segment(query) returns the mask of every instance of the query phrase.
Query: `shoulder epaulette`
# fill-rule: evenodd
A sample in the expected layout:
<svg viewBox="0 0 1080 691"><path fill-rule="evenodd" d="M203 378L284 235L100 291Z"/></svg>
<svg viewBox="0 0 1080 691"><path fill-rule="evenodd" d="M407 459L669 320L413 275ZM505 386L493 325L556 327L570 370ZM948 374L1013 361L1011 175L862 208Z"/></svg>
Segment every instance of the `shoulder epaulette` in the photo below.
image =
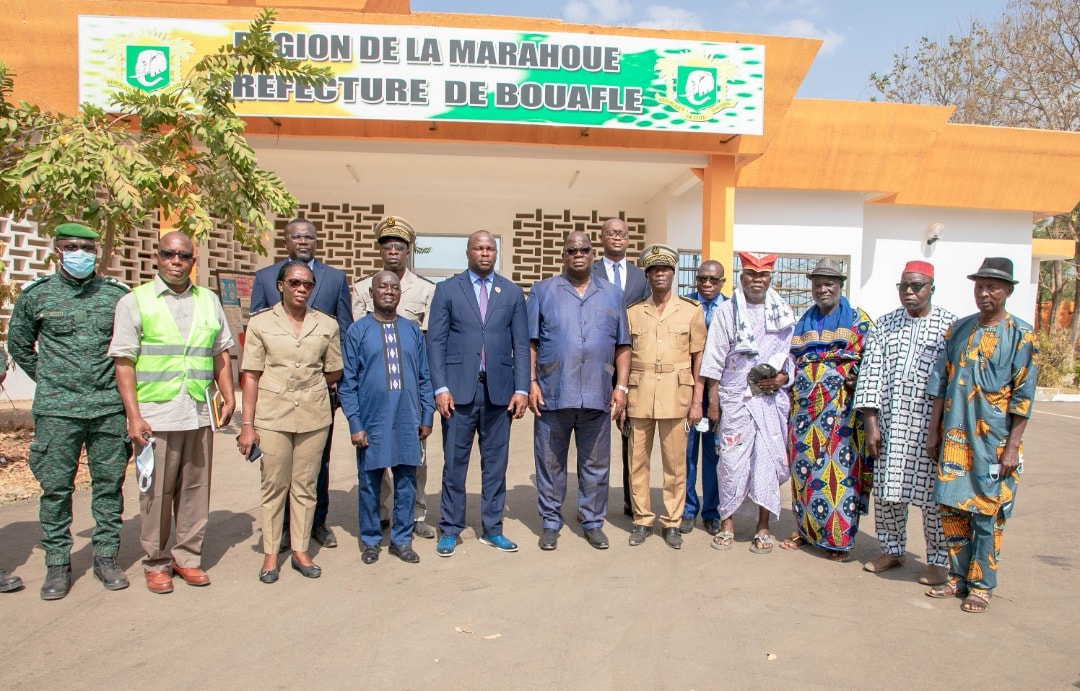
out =
<svg viewBox="0 0 1080 691"><path fill-rule="evenodd" d="M631 307L645 302L652 296L646 296L632 303L627 307Z"/></svg>
<svg viewBox="0 0 1080 691"><path fill-rule="evenodd" d="M419 279L430 284L435 285L436 285L436 283L425 277L421 275L414 273L413 275L417 277Z"/></svg>
<svg viewBox="0 0 1080 691"><path fill-rule="evenodd" d="M130 286L109 276L104 276L103 279L105 284L114 287L118 288L126 292L130 292L131 288Z"/></svg>
<svg viewBox="0 0 1080 691"><path fill-rule="evenodd" d="M361 283L365 281L373 278L379 271L375 271L360 278L355 280L353 284Z"/></svg>
<svg viewBox="0 0 1080 691"><path fill-rule="evenodd" d="M48 274L37 277L22 287L21 293L25 293L45 283L56 274Z"/></svg>
<svg viewBox="0 0 1080 691"><path fill-rule="evenodd" d="M259 314L272 310L272 306L267 306L257 311L253 312L250 313L249 317L252 317L258 314Z"/></svg>
<svg viewBox="0 0 1080 691"><path fill-rule="evenodd" d="M700 306L700 302L694 299L687 296L681 296L677 296L682 300L687 302L695 306Z"/></svg>
<svg viewBox="0 0 1080 691"><path fill-rule="evenodd" d="M333 316L316 307L309 305L309 309L331 319L335 319Z"/></svg>

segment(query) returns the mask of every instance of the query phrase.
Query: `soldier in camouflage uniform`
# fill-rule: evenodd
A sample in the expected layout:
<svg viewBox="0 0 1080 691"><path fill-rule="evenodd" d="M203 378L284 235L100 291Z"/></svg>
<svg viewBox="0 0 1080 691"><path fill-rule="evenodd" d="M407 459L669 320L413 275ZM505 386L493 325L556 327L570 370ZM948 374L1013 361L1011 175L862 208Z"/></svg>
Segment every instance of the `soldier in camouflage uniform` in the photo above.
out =
<svg viewBox="0 0 1080 691"><path fill-rule="evenodd" d="M57 226L55 245L59 269L56 274L39 278L24 287L15 304L9 325L8 344L11 357L37 385L32 411L36 436L30 447L29 466L43 489L39 512L47 573L40 596L48 601L65 597L71 587L72 497L80 453L85 446L92 485L91 511L96 524L93 533L93 573L111 591L128 587L128 580L116 564L123 509L122 485L131 451L124 410L115 382L113 359L107 356L116 304L129 289L119 282L95 275L98 235L85 226L71 223Z"/></svg>

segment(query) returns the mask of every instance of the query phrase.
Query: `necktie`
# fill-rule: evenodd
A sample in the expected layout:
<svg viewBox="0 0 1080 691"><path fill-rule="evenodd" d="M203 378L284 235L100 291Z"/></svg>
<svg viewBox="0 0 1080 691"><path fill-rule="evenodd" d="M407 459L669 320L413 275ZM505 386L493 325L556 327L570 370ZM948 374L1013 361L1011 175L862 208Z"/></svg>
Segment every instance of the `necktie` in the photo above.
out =
<svg viewBox="0 0 1080 691"><path fill-rule="evenodd" d="M714 303L704 303L705 321L707 328L711 322L711 314Z"/></svg>
<svg viewBox="0 0 1080 691"><path fill-rule="evenodd" d="M482 277L480 280L478 302L482 322L486 321L486 313L488 305L487 277ZM481 355L480 372L486 372L486 364L485 349L482 344Z"/></svg>
<svg viewBox="0 0 1080 691"><path fill-rule="evenodd" d="M613 264L614 284L621 292L624 288L622 281L620 270L620 263L617 262Z"/></svg>

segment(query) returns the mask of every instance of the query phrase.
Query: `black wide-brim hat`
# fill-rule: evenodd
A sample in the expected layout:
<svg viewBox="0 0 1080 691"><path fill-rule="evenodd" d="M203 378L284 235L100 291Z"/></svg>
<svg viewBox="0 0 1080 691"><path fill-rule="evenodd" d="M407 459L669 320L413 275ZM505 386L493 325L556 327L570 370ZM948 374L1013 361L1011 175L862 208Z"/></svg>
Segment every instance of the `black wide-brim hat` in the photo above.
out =
<svg viewBox="0 0 1080 691"><path fill-rule="evenodd" d="M980 278L989 278L1001 280L1008 282L1013 285L1019 284L1019 280L1014 280L1013 275L1013 263L1011 259L1003 257L987 257L983 261L978 271L967 276L968 279L973 280Z"/></svg>

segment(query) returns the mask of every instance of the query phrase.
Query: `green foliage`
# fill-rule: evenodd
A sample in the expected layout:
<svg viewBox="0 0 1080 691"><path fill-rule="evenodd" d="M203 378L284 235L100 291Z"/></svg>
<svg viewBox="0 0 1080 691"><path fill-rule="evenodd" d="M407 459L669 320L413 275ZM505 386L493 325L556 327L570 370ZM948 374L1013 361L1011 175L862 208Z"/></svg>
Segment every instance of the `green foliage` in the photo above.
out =
<svg viewBox="0 0 1080 691"><path fill-rule="evenodd" d="M103 265L107 265L114 247L136 229L144 227L157 209L197 242L209 236L217 222L232 229L234 238L245 248L265 255L264 242L273 228L267 213L291 217L299 204L276 174L262 169L244 136L245 123L235 113L231 87L236 74L273 74L307 85L324 84L331 76L331 69L281 57L271 35L275 13L267 7L250 23L246 39L238 45L226 45L196 62L182 79L163 89L149 93L118 82L111 82L113 107L108 112L85 103L76 115L45 112L27 103L12 104L12 73L0 62L0 212L22 217L32 215L45 233L64 221L77 220L104 231Z"/></svg>
<svg viewBox="0 0 1080 691"><path fill-rule="evenodd" d="M1064 384L1072 385L1074 381L1073 365L1075 350L1075 344L1068 329L1053 329L1039 332L1039 344L1037 385L1044 387L1056 387Z"/></svg>

